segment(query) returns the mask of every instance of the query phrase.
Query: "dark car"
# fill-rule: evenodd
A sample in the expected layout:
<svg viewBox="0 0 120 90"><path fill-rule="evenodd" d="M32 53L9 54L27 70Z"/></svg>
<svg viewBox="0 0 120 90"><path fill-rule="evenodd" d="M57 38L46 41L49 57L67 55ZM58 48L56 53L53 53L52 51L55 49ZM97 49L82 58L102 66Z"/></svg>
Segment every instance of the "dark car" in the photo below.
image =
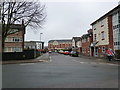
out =
<svg viewBox="0 0 120 90"><path fill-rule="evenodd" d="M78 52L75 51L71 51L70 54L70 56L74 56L78 57Z"/></svg>

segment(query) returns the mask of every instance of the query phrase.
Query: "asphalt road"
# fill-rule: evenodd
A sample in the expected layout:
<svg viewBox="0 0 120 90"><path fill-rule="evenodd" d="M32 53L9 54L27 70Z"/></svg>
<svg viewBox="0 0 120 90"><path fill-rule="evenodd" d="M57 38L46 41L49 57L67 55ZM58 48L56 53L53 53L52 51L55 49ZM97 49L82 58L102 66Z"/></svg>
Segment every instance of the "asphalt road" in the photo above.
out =
<svg viewBox="0 0 120 90"><path fill-rule="evenodd" d="M94 60L86 59L78 57L73 57L65 55L57 54L53 53L55 54L51 54L50 59L51 60L47 62L35 63L29 63L17 64L13 64L3 65L3 88L118 88L118 65L114 64L106 63L102 62L98 62Z"/></svg>

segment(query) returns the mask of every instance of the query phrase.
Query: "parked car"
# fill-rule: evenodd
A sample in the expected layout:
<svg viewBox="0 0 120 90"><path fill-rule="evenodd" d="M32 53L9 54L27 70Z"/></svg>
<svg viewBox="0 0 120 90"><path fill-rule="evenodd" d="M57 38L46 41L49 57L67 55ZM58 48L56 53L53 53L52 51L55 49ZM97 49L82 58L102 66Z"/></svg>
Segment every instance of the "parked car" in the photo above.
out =
<svg viewBox="0 0 120 90"><path fill-rule="evenodd" d="M65 52L62 50L60 50L59 53L62 54Z"/></svg>
<svg viewBox="0 0 120 90"><path fill-rule="evenodd" d="M49 51L49 53L52 53L52 51Z"/></svg>
<svg viewBox="0 0 120 90"><path fill-rule="evenodd" d="M74 51L71 51L70 54L70 56L77 56L78 58L78 52Z"/></svg>
<svg viewBox="0 0 120 90"><path fill-rule="evenodd" d="M64 54L65 55L69 55L71 53L68 51L64 51L63 55Z"/></svg>

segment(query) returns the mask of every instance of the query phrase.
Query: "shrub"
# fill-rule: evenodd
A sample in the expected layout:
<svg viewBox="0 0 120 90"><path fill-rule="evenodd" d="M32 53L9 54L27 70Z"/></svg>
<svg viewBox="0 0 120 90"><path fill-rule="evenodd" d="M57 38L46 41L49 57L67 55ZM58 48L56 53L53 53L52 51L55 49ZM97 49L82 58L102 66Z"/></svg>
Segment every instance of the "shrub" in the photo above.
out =
<svg viewBox="0 0 120 90"><path fill-rule="evenodd" d="M116 50L115 53L116 58L120 59L120 50Z"/></svg>

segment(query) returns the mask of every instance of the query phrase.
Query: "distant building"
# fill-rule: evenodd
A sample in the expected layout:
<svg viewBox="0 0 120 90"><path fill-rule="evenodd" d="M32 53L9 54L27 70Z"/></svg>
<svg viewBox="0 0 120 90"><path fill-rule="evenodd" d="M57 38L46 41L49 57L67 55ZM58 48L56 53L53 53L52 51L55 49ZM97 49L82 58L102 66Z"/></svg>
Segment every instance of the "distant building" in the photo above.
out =
<svg viewBox="0 0 120 90"><path fill-rule="evenodd" d="M36 49L41 50L39 49L44 49L44 42L38 41L25 41L24 44L24 49Z"/></svg>
<svg viewBox="0 0 120 90"><path fill-rule="evenodd" d="M81 47L82 49L81 44L81 37L73 37L72 40L72 50L74 51L78 51L80 54L81 50Z"/></svg>
<svg viewBox="0 0 120 90"><path fill-rule="evenodd" d="M74 48L77 47L75 48L79 47L78 41L80 41L80 37L73 37L72 40L72 47Z"/></svg>
<svg viewBox="0 0 120 90"><path fill-rule="evenodd" d="M15 24L10 27L11 31L10 33L12 33L6 37L4 47L4 52L22 52L24 48L24 39L25 29L24 25L20 24Z"/></svg>
<svg viewBox="0 0 120 90"><path fill-rule="evenodd" d="M72 40L70 39L66 40L50 40L48 43L48 49L51 50L58 50L62 49L69 48L72 46Z"/></svg>

